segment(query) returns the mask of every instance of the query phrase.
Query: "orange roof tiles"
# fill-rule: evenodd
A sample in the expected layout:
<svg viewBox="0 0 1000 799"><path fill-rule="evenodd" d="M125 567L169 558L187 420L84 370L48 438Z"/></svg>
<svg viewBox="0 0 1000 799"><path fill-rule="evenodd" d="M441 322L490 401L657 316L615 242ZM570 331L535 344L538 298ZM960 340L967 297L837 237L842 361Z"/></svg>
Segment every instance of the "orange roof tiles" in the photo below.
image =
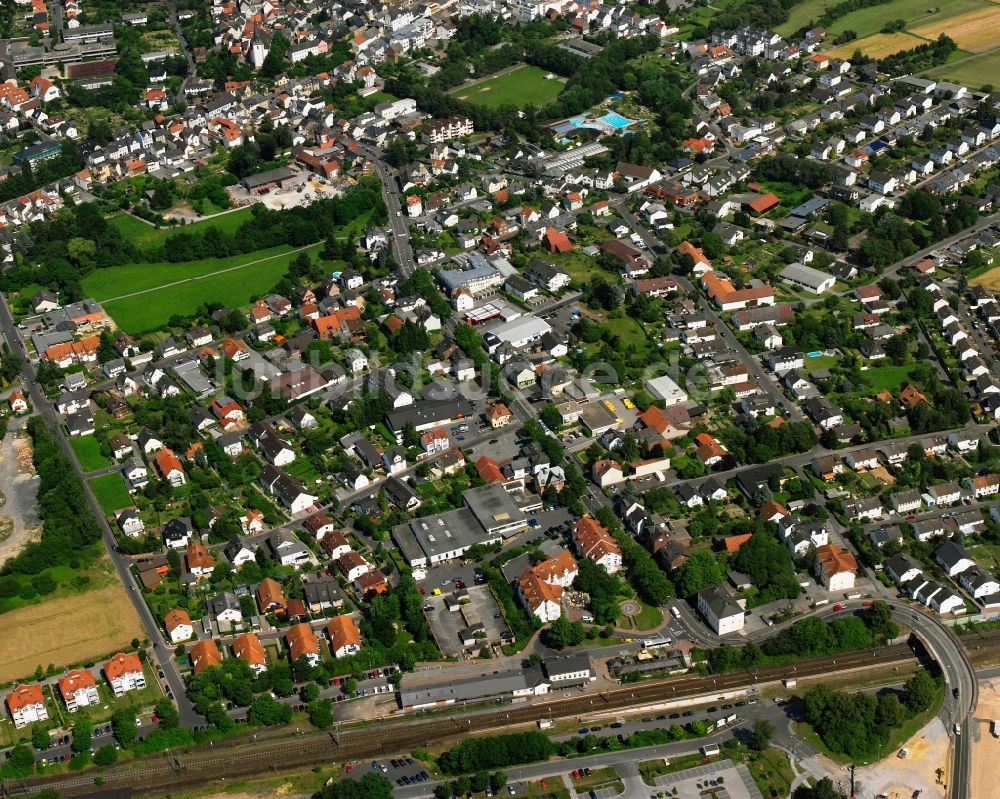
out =
<svg viewBox="0 0 1000 799"><path fill-rule="evenodd" d="M109 681L114 680L126 674L139 672L143 671L141 662L135 653L118 653L105 663L104 668L105 675Z"/></svg>

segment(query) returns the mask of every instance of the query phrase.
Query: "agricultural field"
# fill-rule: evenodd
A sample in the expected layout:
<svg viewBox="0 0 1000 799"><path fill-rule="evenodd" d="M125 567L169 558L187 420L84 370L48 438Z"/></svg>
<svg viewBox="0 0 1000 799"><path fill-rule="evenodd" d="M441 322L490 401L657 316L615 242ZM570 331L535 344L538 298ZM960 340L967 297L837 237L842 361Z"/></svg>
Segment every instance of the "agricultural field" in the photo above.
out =
<svg viewBox="0 0 1000 799"><path fill-rule="evenodd" d="M252 216L251 206L246 206L241 208L184 226L166 227L158 229L154 226L128 214L120 213L109 218L109 224L119 229L123 236L138 246L143 247L159 244L168 236L181 230L194 233L203 231L209 227L215 227L226 233L234 233L239 226Z"/></svg>
<svg viewBox="0 0 1000 799"><path fill-rule="evenodd" d="M905 32L886 34L878 34L846 43L824 53L826 55L843 59L850 59L856 50L860 49L864 54L877 59L883 58L903 50L907 50L926 43L924 40Z"/></svg>
<svg viewBox="0 0 1000 799"><path fill-rule="evenodd" d="M956 82L976 90L987 84L994 84L997 76L1000 72L1000 48L940 66L923 73L929 77Z"/></svg>
<svg viewBox="0 0 1000 799"><path fill-rule="evenodd" d="M70 597L55 599L9 612L0 617L5 634L0 637L0 682L6 683L33 673L39 664L44 669L49 664L61 667L84 662L116 651L128 645L133 638L143 638L145 633L122 585L116 581L107 587Z"/></svg>
<svg viewBox="0 0 1000 799"><path fill-rule="evenodd" d="M968 282L972 285L983 285L993 291L1000 291L1000 267L995 267L978 276L973 278ZM1000 54L997 55L998 59L1000 59Z"/></svg>
<svg viewBox="0 0 1000 799"><path fill-rule="evenodd" d="M285 273L299 251L285 245L265 250L219 259L207 259L178 263L132 264L93 271L84 281L84 292L101 302L119 327L132 334L140 334L162 327L174 315L188 315L204 303L212 301L235 307L246 304L253 297L262 295L271 290ZM304 250L314 255L322 245L313 245Z"/></svg>
<svg viewBox="0 0 1000 799"><path fill-rule="evenodd" d="M544 70L534 66L524 65L507 72L455 89L451 93L461 100L491 108L507 105L521 106L528 105L542 106L556 98L563 89L563 81L557 78L547 78Z"/></svg>
<svg viewBox="0 0 1000 799"><path fill-rule="evenodd" d="M937 21L910 28L913 34L932 40L943 32L955 41L959 48L972 53L980 53L995 48L1000 41L1000 4L988 3L985 6L960 15L950 17L942 21Z"/></svg>
<svg viewBox="0 0 1000 799"><path fill-rule="evenodd" d="M906 0L895 0L887 4L860 9L838 18L827 29L827 40L830 41L845 30L854 30L860 39L879 33L887 23L900 19L906 20L908 30L916 27L941 26L945 20L970 12L987 9L994 4L987 0L942 0L938 2ZM805 0L791 8L788 22L775 29L783 35L788 35L821 16L825 8L833 4L827 0ZM928 38L937 38L936 32Z"/></svg>

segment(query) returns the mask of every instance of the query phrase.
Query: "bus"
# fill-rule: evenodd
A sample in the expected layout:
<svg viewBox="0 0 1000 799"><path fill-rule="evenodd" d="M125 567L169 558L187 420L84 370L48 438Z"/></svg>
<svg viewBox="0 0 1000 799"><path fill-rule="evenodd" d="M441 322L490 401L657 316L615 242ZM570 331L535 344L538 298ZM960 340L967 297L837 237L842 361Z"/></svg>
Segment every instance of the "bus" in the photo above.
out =
<svg viewBox="0 0 1000 799"><path fill-rule="evenodd" d="M643 649L656 649L665 647L672 644L672 639L664 637L660 637L656 638L643 639L642 643Z"/></svg>

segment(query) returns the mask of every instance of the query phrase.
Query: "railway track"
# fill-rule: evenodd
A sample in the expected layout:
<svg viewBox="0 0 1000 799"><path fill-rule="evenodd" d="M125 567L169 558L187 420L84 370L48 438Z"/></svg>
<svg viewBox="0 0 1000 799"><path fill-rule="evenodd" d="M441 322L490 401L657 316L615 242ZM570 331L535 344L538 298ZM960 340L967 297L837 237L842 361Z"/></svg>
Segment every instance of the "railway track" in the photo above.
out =
<svg viewBox="0 0 1000 799"><path fill-rule="evenodd" d="M800 661L793 666L775 666L708 677L688 676L652 681L594 694L555 698L542 702L519 704L460 716L427 718L336 733L310 732L269 742L241 741L174 754L103 772L103 784L111 788L129 786L139 792L164 793L234 776L245 777L330 762L374 758L469 734L550 718L570 718L598 711L611 711L632 706L719 694L774 682L790 676L805 677L874 666L886 666L916 660L908 645L898 645ZM8 796L29 795L45 787L52 787L67 796L92 790L94 784L92 775L33 779L4 787Z"/></svg>
<svg viewBox="0 0 1000 799"><path fill-rule="evenodd" d="M735 671L713 676L690 675L639 683L595 694L555 697L542 702L514 704L468 714L405 719L341 732L311 732L269 740L267 735L228 740L180 753L172 753L102 772L103 784L110 788L127 786L143 794L161 794L233 777L257 776L336 761L361 760L385 756L475 733L494 730L547 718L573 718L639 706L702 697L711 702L714 695L771 684L786 678L804 678L879 666L894 666L918 661L909 644L896 645L798 661L794 664ZM49 786L68 796L93 791L95 777L75 775L24 780L0 786L0 795L24 797ZM1000 650L1000 629L965 636L966 648L984 651Z"/></svg>

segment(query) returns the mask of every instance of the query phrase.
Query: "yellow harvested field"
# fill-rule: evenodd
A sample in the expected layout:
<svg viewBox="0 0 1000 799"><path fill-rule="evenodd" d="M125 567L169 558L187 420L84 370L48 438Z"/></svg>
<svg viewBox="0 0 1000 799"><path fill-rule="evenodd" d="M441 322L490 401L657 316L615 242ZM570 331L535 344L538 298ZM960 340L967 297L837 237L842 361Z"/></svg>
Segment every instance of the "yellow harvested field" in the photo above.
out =
<svg viewBox="0 0 1000 799"><path fill-rule="evenodd" d="M959 48L970 52L977 53L995 48L1000 40L1000 4L990 7L952 17L940 22L913 28L912 33L933 40L943 33L955 41Z"/></svg>
<svg viewBox="0 0 1000 799"><path fill-rule="evenodd" d="M860 49L867 56L878 59L888 56L900 51L911 49L922 44L927 44L924 40L903 32L887 34L878 34L846 43L823 53L823 55L844 59L850 59L856 50Z"/></svg>
<svg viewBox="0 0 1000 799"><path fill-rule="evenodd" d="M52 600L15 610L0 616L0 628L4 631L0 638L0 683L31 676L39 664L44 669L50 664L60 667L82 662L108 654L127 645L134 638L144 639L145 633L122 584L116 583L107 587L79 595Z"/></svg>
<svg viewBox="0 0 1000 799"><path fill-rule="evenodd" d="M995 267L976 277L969 280L970 285L983 285L992 290L1000 290L1000 267Z"/></svg>

